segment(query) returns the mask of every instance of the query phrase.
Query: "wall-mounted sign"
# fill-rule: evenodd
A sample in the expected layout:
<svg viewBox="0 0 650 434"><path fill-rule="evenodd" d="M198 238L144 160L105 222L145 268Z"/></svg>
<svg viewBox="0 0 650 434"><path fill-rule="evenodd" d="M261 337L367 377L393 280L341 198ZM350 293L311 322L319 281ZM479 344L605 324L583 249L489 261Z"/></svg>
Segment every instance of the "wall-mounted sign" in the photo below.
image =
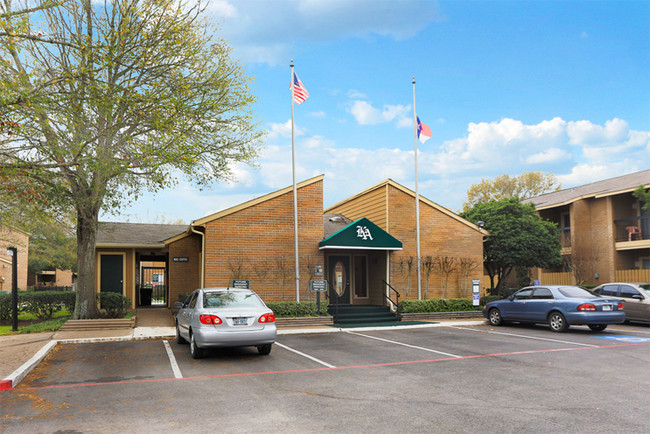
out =
<svg viewBox="0 0 650 434"><path fill-rule="evenodd" d="M173 257L173 262L188 262L189 260L189 258L187 257Z"/></svg>
<svg viewBox="0 0 650 434"><path fill-rule="evenodd" d="M314 272L314 277L322 277L324 276L323 271L323 266L321 265L315 265Z"/></svg>
<svg viewBox="0 0 650 434"><path fill-rule="evenodd" d="M250 282L249 280L239 279L233 279L231 283L231 287L233 288L242 289L250 289Z"/></svg>

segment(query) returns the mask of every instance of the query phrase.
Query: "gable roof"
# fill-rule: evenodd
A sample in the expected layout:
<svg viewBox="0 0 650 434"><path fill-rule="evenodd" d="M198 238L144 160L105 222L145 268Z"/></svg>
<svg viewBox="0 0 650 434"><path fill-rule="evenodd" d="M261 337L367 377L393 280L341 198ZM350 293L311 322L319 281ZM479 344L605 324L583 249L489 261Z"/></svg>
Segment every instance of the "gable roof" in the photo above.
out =
<svg viewBox="0 0 650 434"><path fill-rule="evenodd" d="M96 242L96 248L119 247L164 247L164 240L175 236L185 232L189 226L185 225L155 224L134 223L100 222L97 233Z"/></svg>
<svg viewBox="0 0 650 434"><path fill-rule="evenodd" d="M245 209L273 199L288 193L292 192L293 188L293 185L251 200L227 209L196 220L192 221L191 226L198 226L203 225L211 221L218 219ZM297 189L310 185L323 180L325 175L320 175L296 184Z"/></svg>
<svg viewBox="0 0 650 434"><path fill-rule="evenodd" d="M630 192L642 185L647 188L650 187L650 170L643 171L604 180L584 185L545 194L521 201L524 203L533 203L537 210L550 208L567 205L578 200L589 198L597 198Z"/></svg>
<svg viewBox="0 0 650 434"><path fill-rule="evenodd" d="M319 249L348 249L371 250L402 250L402 243L366 218L362 218L351 223L329 237L323 240L319 244Z"/></svg>
<svg viewBox="0 0 650 434"><path fill-rule="evenodd" d="M410 196L415 200L415 192L405 187L389 178L367 189L333 205L325 209L325 212L331 212L345 204L363 196L377 189L391 186ZM435 209L453 219L485 235L489 235L488 231L479 227L473 223L466 220L450 210L432 201L421 195L419 195L420 203L425 204Z"/></svg>

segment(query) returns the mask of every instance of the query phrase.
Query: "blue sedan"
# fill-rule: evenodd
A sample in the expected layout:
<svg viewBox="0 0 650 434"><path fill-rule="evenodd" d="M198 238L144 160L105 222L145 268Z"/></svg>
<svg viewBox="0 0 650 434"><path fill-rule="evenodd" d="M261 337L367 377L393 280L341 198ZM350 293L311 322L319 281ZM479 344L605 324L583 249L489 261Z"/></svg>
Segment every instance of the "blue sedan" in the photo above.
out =
<svg viewBox="0 0 650 434"><path fill-rule="evenodd" d="M625 314L623 310L623 304L615 298L606 298L595 295L584 289L576 286L537 286L523 288L508 298L487 303L483 310L484 317L488 319L491 325L498 326L507 321L548 324L553 332L562 332L568 329L570 325L588 325L593 331L602 331L610 324L616 324L625 322Z"/></svg>

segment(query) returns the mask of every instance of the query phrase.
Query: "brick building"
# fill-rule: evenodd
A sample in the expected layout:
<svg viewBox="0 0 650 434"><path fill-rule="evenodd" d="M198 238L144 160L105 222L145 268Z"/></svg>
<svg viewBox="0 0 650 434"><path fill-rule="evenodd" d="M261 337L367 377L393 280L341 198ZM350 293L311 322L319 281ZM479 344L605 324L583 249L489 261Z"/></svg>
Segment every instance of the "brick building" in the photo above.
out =
<svg viewBox="0 0 650 434"><path fill-rule="evenodd" d="M266 301L314 300L315 296L310 290L310 279L323 278L329 281L328 300L346 304L388 305L384 295L390 294L389 284L401 293L402 298L418 298L415 265L415 193L389 179L323 211L323 175L297 184L300 279L298 291L295 285L293 188L289 187L193 221L188 225L149 225L122 223L102 223L97 238L97 291L116 290L131 298L134 307L148 303L151 281L145 277L143 261L156 261L163 265L154 288L154 300L165 299L162 305L171 306L179 297L199 287L229 286L233 280L248 280L251 287ZM455 266L444 272L438 267L422 274L423 297L470 297L469 281L482 277L483 238L487 232L426 198L420 197L421 257L433 264L445 259Z"/></svg>
<svg viewBox="0 0 650 434"><path fill-rule="evenodd" d="M650 189L650 169L630 174L538 196L523 202L535 204L538 213L542 218L556 223L560 229L562 249L566 272L556 275L547 271L562 271L560 270L536 270L534 278L546 284L559 283L597 284L616 281L650 281L650 214L643 210L643 204L633 195L633 191L640 186Z"/></svg>
<svg viewBox="0 0 650 434"><path fill-rule="evenodd" d="M17 286L19 290L27 290L28 266L29 240L29 234L17 228L4 226L6 227L0 227L0 291L12 291L12 264L13 258L7 254L7 247L16 247L18 251L17 264Z"/></svg>

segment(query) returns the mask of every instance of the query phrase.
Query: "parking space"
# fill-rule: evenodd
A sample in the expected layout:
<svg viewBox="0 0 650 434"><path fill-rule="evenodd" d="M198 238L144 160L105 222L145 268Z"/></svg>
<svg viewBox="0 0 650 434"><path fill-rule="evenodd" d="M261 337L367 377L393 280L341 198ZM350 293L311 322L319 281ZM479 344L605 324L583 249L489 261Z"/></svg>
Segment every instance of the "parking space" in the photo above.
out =
<svg viewBox="0 0 650 434"><path fill-rule="evenodd" d="M497 430L506 432L546 430L577 431L596 426L614 426L633 433L645 426L638 417L648 405L647 390L650 383L647 367L650 360L650 328L641 326L617 326L599 333L573 326L568 333L556 334L541 326L520 326L492 327L484 325L407 329L354 330L332 333L281 335L269 356L260 356L254 348L212 350L202 359L192 360L187 346L165 341L142 341L60 346L14 390L0 393L0 404L9 410L3 428L42 431L46 420L50 427L103 432L98 423L114 429L181 429L188 408L203 415L190 425L195 431L217 426L222 430L251 431L239 425L254 413L257 427L287 431L333 431L398 430L465 431L486 430L481 420L497 419ZM109 421L101 418L113 414L121 417Z"/></svg>

